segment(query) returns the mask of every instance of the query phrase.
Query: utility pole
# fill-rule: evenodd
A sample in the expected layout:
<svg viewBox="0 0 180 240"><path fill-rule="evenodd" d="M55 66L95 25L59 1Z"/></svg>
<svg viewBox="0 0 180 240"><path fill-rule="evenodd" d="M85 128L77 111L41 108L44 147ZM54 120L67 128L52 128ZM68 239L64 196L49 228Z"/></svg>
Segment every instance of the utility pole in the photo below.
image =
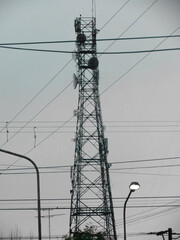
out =
<svg viewBox="0 0 180 240"><path fill-rule="evenodd" d="M168 240L172 240L172 229L170 227L168 230Z"/></svg>
<svg viewBox="0 0 180 240"><path fill-rule="evenodd" d="M97 32L96 25L96 18L92 17L88 18L80 17L76 18L74 24L76 36L76 46L77 50L74 56L77 66L77 72L74 76L74 89L78 86L79 92L78 107L74 114L77 116L77 122L75 140L75 147L74 164L71 170L71 180L72 184L71 197L70 224L70 236L74 239L77 233L82 232L88 226L96 227L97 231L105 233L108 240L117 240L116 230L110 182L109 169L109 165L107 161L108 149L108 140L104 136L104 128L102 120L99 91L99 71L98 66L99 62L96 53L96 36Z"/></svg>
<svg viewBox="0 0 180 240"><path fill-rule="evenodd" d="M165 240L164 234L168 234L168 240L172 240L172 228L168 228L168 230L164 231L162 231L155 233L158 237L159 236L161 235L163 239L164 240ZM152 234L154 233L149 233Z"/></svg>
<svg viewBox="0 0 180 240"><path fill-rule="evenodd" d="M49 240L51 240L51 218L55 216L59 216L64 215L66 214L53 214L52 216L51 211L54 210L50 208L48 209L45 210L45 209L42 211L48 211L48 214L46 215L42 215L41 218L48 218L48 222L49 234Z"/></svg>

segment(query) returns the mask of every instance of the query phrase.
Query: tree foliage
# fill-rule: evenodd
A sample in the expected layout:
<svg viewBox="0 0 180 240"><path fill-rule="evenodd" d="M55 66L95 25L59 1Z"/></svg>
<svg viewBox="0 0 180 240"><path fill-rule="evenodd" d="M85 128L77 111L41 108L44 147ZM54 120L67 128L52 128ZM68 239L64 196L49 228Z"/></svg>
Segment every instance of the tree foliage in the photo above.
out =
<svg viewBox="0 0 180 240"><path fill-rule="evenodd" d="M65 236L64 235L64 240L105 240L106 238L106 233L104 232L100 232L96 230L98 229L94 226L86 226L84 230L85 231L79 232L75 232L73 237Z"/></svg>

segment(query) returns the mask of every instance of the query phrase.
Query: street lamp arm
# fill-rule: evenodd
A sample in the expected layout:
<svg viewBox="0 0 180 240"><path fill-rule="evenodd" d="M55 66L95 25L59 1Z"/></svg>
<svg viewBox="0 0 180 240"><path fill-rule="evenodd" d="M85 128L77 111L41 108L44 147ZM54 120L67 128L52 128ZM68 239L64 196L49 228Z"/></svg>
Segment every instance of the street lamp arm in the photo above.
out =
<svg viewBox="0 0 180 240"><path fill-rule="evenodd" d="M32 163L35 168L38 173L39 171L36 164L35 164L33 160L32 161L29 157L13 152L2 149L0 149L0 153L1 152L12 155L22 158L26 159L27 160Z"/></svg>
<svg viewBox="0 0 180 240"><path fill-rule="evenodd" d="M129 199L133 191L134 190L130 190L130 191L126 199L124 204L123 213L124 227L124 240L126 240L126 206Z"/></svg>
<svg viewBox="0 0 180 240"><path fill-rule="evenodd" d="M126 208L127 203L133 191L131 189L126 199L124 204L124 208Z"/></svg>
<svg viewBox="0 0 180 240"><path fill-rule="evenodd" d="M2 149L0 149L0 153L1 152L11 155L26 159L28 161L33 165L36 171L37 177L37 199L38 215L38 228L39 240L43 239L42 238L41 233L41 212L40 195L40 182L39 171L37 166L33 160L26 156L13 152Z"/></svg>

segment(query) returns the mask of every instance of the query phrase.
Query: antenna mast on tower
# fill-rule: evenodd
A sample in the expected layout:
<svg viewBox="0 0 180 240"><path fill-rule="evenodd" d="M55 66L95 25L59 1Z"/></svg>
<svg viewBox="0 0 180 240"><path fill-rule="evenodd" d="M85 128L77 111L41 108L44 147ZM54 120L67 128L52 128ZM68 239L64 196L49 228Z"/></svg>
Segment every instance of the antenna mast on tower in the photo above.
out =
<svg viewBox="0 0 180 240"><path fill-rule="evenodd" d="M75 19L76 46L77 50L75 55L75 59L77 66L77 72L74 76L74 89L78 86L79 90L78 108L75 112L77 119L75 142L75 146L74 165L71 170L71 179L72 183L71 198L70 225L70 236L76 239L77 234L82 233L87 226L94 226L98 232L102 232L105 233L105 238L109 240L117 240L113 207L109 174L109 165L107 161L108 147L108 143L107 138L104 137L104 129L102 119L99 92L98 86L99 80L99 73L98 66L99 64L96 53L96 35L97 31L96 26L96 18L84 18L80 17Z"/></svg>

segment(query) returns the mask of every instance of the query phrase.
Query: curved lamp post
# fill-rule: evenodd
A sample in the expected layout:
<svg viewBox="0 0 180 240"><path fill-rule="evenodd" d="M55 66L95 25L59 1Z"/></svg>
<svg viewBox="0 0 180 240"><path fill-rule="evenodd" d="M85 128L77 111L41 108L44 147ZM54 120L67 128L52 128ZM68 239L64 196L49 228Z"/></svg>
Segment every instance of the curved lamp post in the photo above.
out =
<svg viewBox="0 0 180 240"><path fill-rule="evenodd" d="M125 201L123 211L124 228L124 240L126 240L126 206L129 199L132 193L133 192L139 189L140 186L138 182L132 182L129 187L130 191Z"/></svg>
<svg viewBox="0 0 180 240"><path fill-rule="evenodd" d="M23 155L16 153L1 149L0 148L0 152L1 152L12 155L22 158L23 158L30 162L34 167L36 171L37 177L37 200L38 216L38 239L40 240L42 239L41 232L41 211L40 196L40 184L39 171L37 166L34 162L34 161L27 157Z"/></svg>

